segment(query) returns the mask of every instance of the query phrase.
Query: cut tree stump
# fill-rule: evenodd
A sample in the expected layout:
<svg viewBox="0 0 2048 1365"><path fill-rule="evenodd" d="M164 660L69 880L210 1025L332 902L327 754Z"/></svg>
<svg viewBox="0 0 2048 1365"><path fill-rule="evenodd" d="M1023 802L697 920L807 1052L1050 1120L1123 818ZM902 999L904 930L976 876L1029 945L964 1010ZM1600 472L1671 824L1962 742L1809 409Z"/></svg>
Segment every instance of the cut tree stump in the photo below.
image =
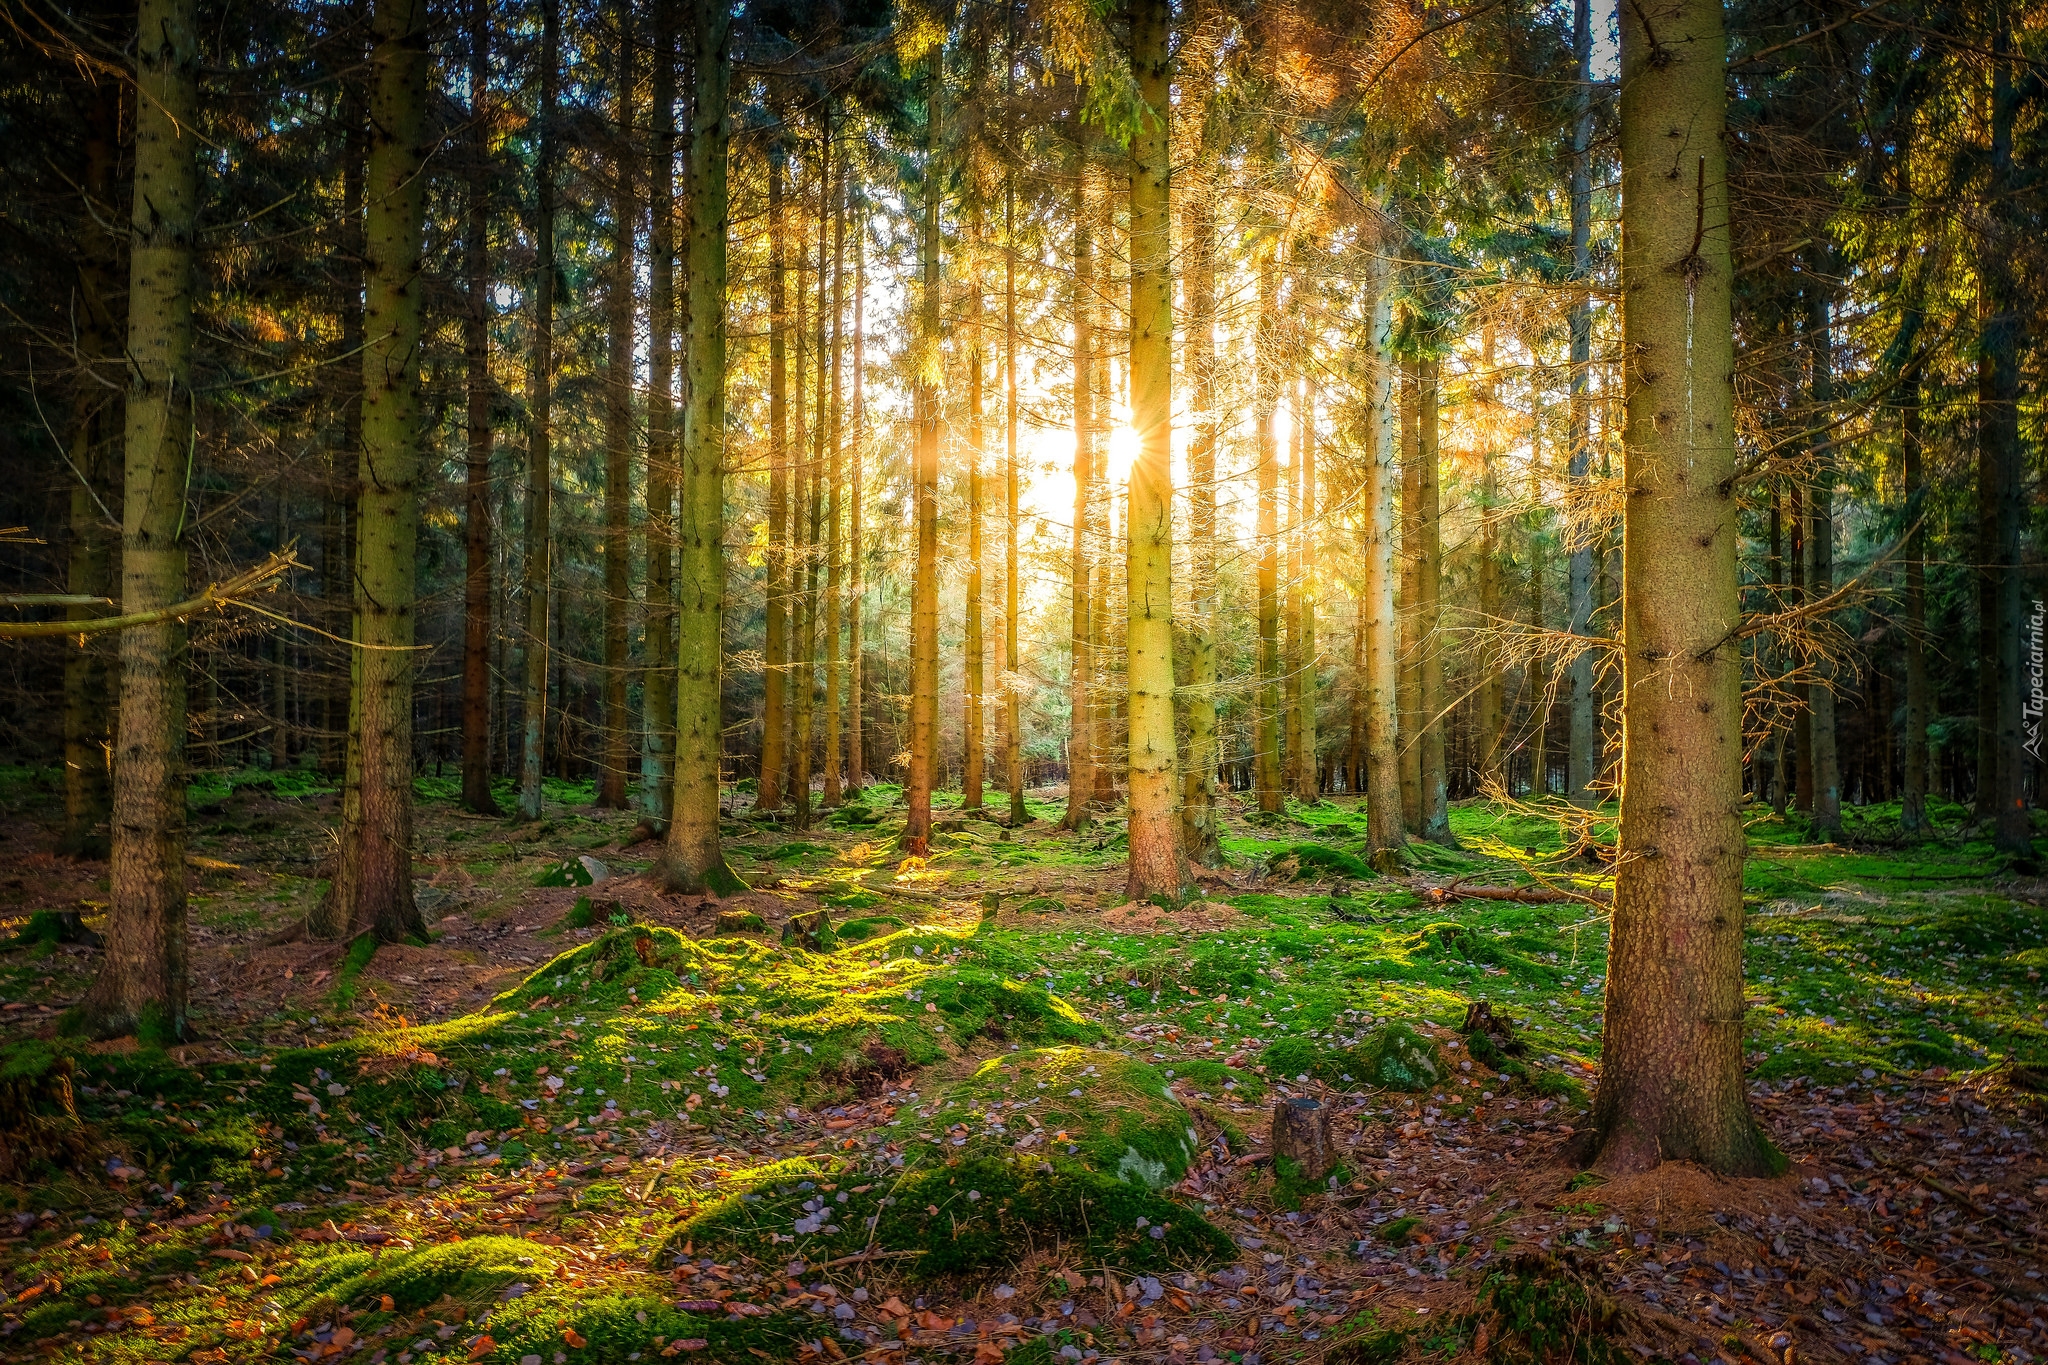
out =
<svg viewBox="0 0 2048 1365"><path fill-rule="evenodd" d="M1329 1111L1316 1100L1299 1097L1280 1100L1274 1109L1271 1130L1274 1157L1291 1159L1299 1169L1301 1178L1321 1182L1337 1164L1330 1140Z"/></svg>

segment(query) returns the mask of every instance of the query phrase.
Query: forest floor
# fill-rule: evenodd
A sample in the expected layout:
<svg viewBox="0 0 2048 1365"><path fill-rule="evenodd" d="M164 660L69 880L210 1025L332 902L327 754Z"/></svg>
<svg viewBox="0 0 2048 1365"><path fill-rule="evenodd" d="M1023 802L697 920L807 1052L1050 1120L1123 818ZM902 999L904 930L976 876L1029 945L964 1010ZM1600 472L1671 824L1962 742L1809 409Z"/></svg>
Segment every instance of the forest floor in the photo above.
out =
<svg viewBox="0 0 2048 1365"><path fill-rule="evenodd" d="M1273 818L1228 805L1225 868L1184 908L1126 902L1119 824L1060 834L1058 792L1033 792L1033 823L1014 830L946 810L927 865L892 852L902 812L890 787L804 831L734 815L727 846L753 891L718 903L656 893L629 814L591 810L588 788L555 787L539 823L462 815L448 780L421 780L417 872L432 941L380 948L292 940L332 855L335 795L294 775L214 777L191 792L196 1043L172 1049L64 1042L58 1026L99 965L91 944L63 941L61 912L103 909L107 867L54 856L55 771L0 772L0 1036L0 1357L91 1362L298 1360L556 1365L657 1359L933 1362L1580 1360L1965 1362L2048 1358L2048 1165L2043 1156L2048 881L2009 873L1942 808L1944 839L1900 845L1894 807L1853 811L1846 843L1814 846L1799 825L1751 811L1747 951L1751 1103L1790 1167L1780 1178L1725 1180L1683 1165L1605 1182L1563 1160L1597 1076L1606 933L1597 861L1565 860L1566 827L1538 810L1462 805L1452 815L1461 850L1414 846L1410 875L1380 879L1358 864L1363 812L1327 801ZM1316 1181L1271 1148L1274 1103L1304 1095L1329 1109L1339 1168ZM1545 885L1593 896L1544 903L1459 898L1463 889ZM1470 1002L1485 999L1520 1042L1461 1032Z"/></svg>

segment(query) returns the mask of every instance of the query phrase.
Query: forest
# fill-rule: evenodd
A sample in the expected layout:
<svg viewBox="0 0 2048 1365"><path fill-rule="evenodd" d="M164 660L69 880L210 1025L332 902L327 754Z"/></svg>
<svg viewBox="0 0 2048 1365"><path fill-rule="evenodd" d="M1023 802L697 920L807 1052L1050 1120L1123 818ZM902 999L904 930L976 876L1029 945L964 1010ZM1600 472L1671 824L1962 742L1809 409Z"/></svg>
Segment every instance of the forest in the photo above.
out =
<svg viewBox="0 0 2048 1365"><path fill-rule="evenodd" d="M2048 668L2041 328L2048 276L2048 7L2019 0L8 0L0 17L0 1217L0 1354L43 1361L559 1365L675 1358L929 1365L2025 1362L2048 1358L2048 885L2040 798Z"/></svg>

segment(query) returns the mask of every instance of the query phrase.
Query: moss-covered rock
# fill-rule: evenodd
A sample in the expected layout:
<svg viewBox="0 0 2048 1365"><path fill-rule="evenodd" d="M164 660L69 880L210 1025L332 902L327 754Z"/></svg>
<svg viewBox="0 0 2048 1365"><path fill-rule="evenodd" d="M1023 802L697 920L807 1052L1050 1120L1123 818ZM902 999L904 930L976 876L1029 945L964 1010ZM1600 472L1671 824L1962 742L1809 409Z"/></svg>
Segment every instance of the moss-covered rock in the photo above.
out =
<svg viewBox="0 0 2048 1365"><path fill-rule="evenodd" d="M1235 1253L1228 1238L1198 1214L1139 1185L1066 1163L1057 1165L1011 1155L986 1155L879 1178L806 1163L781 1163L754 1173L727 1197L676 1226L654 1261L656 1271L672 1266L677 1249L688 1243L699 1257L787 1256L817 1263L875 1248L896 1254L892 1263L916 1279L1001 1272L1053 1244L1064 1244L1084 1262L1150 1271L1228 1259Z"/></svg>
<svg viewBox="0 0 2048 1365"><path fill-rule="evenodd" d="M1186 1110L1158 1069L1114 1051L1071 1046L1027 1050L987 1061L970 1078L949 1089L929 1117L899 1117L898 1130L915 1156L1016 1153L1064 1164L1073 1161L1097 1173L1160 1190L1182 1179L1200 1141Z"/></svg>
<svg viewBox="0 0 2048 1365"><path fill-rule="evenodd" d="M1377 1027L1353 1046L1332 1046L1305 1039L1284 1039L1266 1048L1260 1059L1272 1074L1288 1078L1311 1077L1333 1084L1367 1086L1406 1091L1422 1091L1438 1083L1448 1070L1434 1044L1405 1023L1391 1022Z"/></svg>
<svg viewBox="0 0 2048 1365"><path fill-rule="evenodd" d="M1369 864L1353 854L1323 844L1304 843L1294 845L1272 858L1269 865L1272 876L1291 881L1308 882L1339 878L1370 879L1379 875Z"/></svg>
<svg viewBox="0 0 2048 1365"><path fill-rule="evenodd" d="M680 1342L677 1358L724 1362L748 1359L748 1353L772 1359L792 1359L800 1354L799 1340L819 1334L815 1319L787 1312L753 1316L710 1316L684 1312L659 1295L591 1294L587 1291L551 1287L539 1293L520 1297L494 1311L486 1328L492 1346L475 1359L486 1365L508 1365L537 1356L549 1361L559 1352L581 1365L622 1365L631 1360L658 1361Z"/></svg>

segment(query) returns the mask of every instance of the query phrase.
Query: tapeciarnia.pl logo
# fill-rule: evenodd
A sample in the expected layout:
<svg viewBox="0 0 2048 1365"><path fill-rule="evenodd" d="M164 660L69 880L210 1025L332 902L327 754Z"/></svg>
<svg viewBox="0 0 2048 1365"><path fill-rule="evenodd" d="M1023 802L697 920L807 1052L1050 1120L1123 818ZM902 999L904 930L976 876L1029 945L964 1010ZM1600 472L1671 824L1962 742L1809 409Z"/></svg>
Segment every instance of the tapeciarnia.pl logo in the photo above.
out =
<svg viewBox="0 0 2048 1365"><path fill-rule="evenodd" d="M2044 621L2048 621L2048 609L2040 599L2034 602L2028 623L2029 633L2029 694L2022 708L2027 737L2024 746L2027 753L2038 761L2042 758L2041 746L2044 709L2048 709L2048 692L2044 692Z"/></svg>

